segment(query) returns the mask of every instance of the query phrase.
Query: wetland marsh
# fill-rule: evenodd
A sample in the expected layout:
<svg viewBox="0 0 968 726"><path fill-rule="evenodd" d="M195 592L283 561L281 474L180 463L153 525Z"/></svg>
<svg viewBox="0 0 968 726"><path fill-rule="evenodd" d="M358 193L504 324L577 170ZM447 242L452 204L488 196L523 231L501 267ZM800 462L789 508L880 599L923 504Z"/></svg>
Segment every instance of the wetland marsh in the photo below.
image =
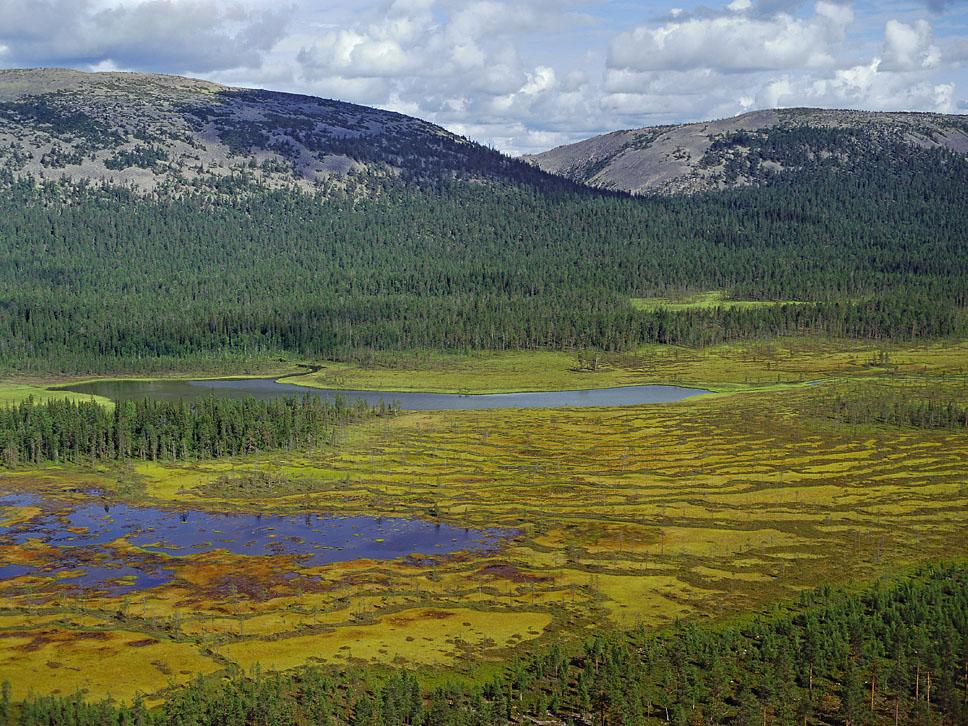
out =
<svg viewBox="0 0 968 726"><path fill-rule="evenodd" d="M73 497L0 493L0 549L13 553L18 545L30 545L39 556L12 567L18 569L2 574L5 581L29 576L35 584L64 585L113 594L127 594L162 585L177 577L178 564L193 556L215 553L248 557L270 557L294 578L305 577L304 570L344 561L412 559L416 563L428 556L444 556L457 552L487 553L514 532L457 528L442 523L406 518L328 516L313 511L282 516L269 513L219 512L194 509L133 506L103 497L96 491Z"/></svg>
<svg viewBox="0 0 968 726"><path fill-rule="evenodd" d="M968 722L968 191L968 124L958 115L779 109L729 119L620 132L518 160L472 141L488 124L467 124L468 138L404 114L331 100L145 73L0 69L0 696L0 726L510 726L773 726L947 726ZM234 12L194 34L272 60L305 35L310 58L326 62L326 38L381 22L346 11L333 32L310 21L285 43L285 16ZM407 31L408 53L447 24L444 45L470 31L463 7L504 3L394 3L388 28ZM99 25L124 47L125 18L151 5L159 49L189 3L137 3L79 26L93 49ZM509 74L514 109L550 109L567 87ZM514 36L481 47L499 61L460 68L463 77L499 74ZM431 105L471 115L480 104L449 103L444 52ZM736 1L729 23L781 22L786 16ZM41 22L10 38L60 37ZM584 34L608 45L608 22ZM589 127L577 104L570 131ZM614 36L614 48L650 29ZM99 68L125 59L86 59ZM427 107L408 91L405 106Z"/></svg>
<svg viewBox="0 0 968 726"><path fill-rule="evenodd" d="M0 490L21 496L0 515L10 532L39 516L36 502L67 498L75 508L92 507L92 516L70 537L96 537L101 512L83 491L99 491L112 500L110 517L135 508L164 512L163 521L179 527L178 511L204 527L177 551L164 548L165 532L147 530L109 543L129 560L157 562L163 583L126 590L49 587L31 571L11 571L0 584L0 676L14 683L48 683L63 695L81 687L90 697L158 694L189 675L145 665L122 689L109 675L116 669L186 657L191 673L341 665L408 666L432 681L439 669L473 680L521 649L565 641L605 626L661 628L680 620L717 620L795 597L801 590L826 582L863 582L921 562L968 555L966 531L968 437L964 430L842 423L821 415L833 392L866 392L872 378L916 400L929 385L950 399L968 401L961 354L927 348L918 362L915 349L893 355L913 359L898 371L872 368L862 354L842 352L812 368L839 367L840 377L815 386L768 388L666 404L607 408L416 411L350 425L319 447L222 459L25 467L0 472ZM220 512L244 522L304 522L308 513L323 512L334 521L400 523L434 535L443 547L420 547L422 558L378 556L392 542L377 529L342 528L362 548L317 552L282 526L278 545L255 544L259 557L217 541L249 542L252 536L200 518L197 512ZM50 556L53 542L6 538L3 561L25 568ZM774 371L794 365L808 371L803 353L734 361L733 377L755 368ZM100 639L98 666L66 680L59 676L89 656L93 637ZM153 657L140 660L130 643L151 640ZM298 563L308 548L330 561ZM721 351L701 353L708 366L719 366ZM121 570L115 584L131 584L130 573ZM485 536L496 531L515 533L496 541Z"/></svg>

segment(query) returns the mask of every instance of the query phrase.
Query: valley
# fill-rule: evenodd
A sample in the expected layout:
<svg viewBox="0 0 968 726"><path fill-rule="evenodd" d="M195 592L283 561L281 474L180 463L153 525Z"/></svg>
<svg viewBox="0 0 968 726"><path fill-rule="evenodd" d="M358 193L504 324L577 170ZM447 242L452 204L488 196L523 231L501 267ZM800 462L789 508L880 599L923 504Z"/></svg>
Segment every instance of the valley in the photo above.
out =
<svg viewBox="0 0 968 726"><path fill-rule="evenodd" d="M619 132L517 159L423 120L383 109L174 76L48 69L0 69L0 725L488 726L531 723L557 726L958 724L964 722L968 579L968 150L964 115L773 108L722 120Z"/></svg>

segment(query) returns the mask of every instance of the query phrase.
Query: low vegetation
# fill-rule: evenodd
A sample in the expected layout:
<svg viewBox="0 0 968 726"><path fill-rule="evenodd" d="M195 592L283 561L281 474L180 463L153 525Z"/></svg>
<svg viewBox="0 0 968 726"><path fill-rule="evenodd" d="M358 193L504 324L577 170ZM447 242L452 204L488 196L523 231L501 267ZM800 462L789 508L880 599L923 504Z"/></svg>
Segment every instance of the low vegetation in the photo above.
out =
<svg viewBox="0 0 968 726"><path fill-rule="evenodd" d="M484 726L553 718L558 723L656 724L845 723L963 723L968 717L963 653L968 645L968 569L959 564L928 568L899 581L881 583L862 593L826 587L801 596L795 606L727 626L679 625L664 633L605 632L562 649L559 645L516 661L481 685L452 683L427 690L408 670L394 670L374 684L355 671L333 673L311 667L286 676L265 676L258 669L224 682L200 678L165 699L163 708L149 711L142 703L120 708L112 702L89 703L80 697L31 697L15 708L6 689L0 702L0 723L90 726L112 723L170 724L203 723L352 723L370 726L401 724Z"/></svg>
<svg viewBox="0 0 968 726"><path fill-rule="evenodd" d="M635 308L646 311L667 310L677 311L681 310L712 309L720 308L739 309L759 308L798 304L797 301L775 300L737 300L731 299L722 291L707 291L703 292L686 293L672 296L648 298L634 298L630 301Z"/></svg>
<svg viewBox="0 0 968 726"><path fill-rule="evenodd" d="M0 407L20 403L29 399L37 403L44 403L50 400L67 400L79 402L92 400L92 396L54 389L44 385L38 385L5 381L0 381ZM106 399L94 399L105 406L110 407L113 403Z"/></svg>
<svg viewBox="0 0 968 726"><path fill-rule="evenodd" d="M258 664L275 671L315 665L331 675L337 669L407 667L430 689L441 683L441 669L463 683L484 683L522 652L582 641L590 628L656 628L741 614L824 583L872 580L911 564L966 554L962 515L968 503L963 471L968 445L965 429L846 423L823 414L822 405L834 395L864 395L873 371L881 370L882 382L915 401L925 382L910 370L951 368L939 349L928 348L918 361L914 351L892 353L895 369L871 368L868 356L845 352L837 361L856 360L858 380L690 400L671 405L608 409L404 413L350 424L329 447L208 460L128 462L101 466L23 466L0 475L0 491L37 491L56 497L85 497L72 491L97 490L128 501L178 509L430 518L471 528L504 527L517 532L495 552L388 562L361 560L308 569L287 558L245 558L222 552L185 556L172 582L127 596L82 591L38 574L9 579L0 587L0 672L13 683L15 700L27 696L27 684L50 683L63 697L82 687L88 698L162 696L177 672L172 654L120 684L109 674L131 662L134 641L155 640L158 652L192 654L201 672L247 672ZM52 554L26 543L4 547L5 560L14 566L45 561ZM59 670L79 667L96 641L100 665L60 680ZM966 403L962 380L949 376L941 385L944 399ZM31 512L6 510L0 520L21 520Z"/></svg>
<svg viewBox="0 0 968 726"><path fill-rule="evenodd" d="M702 349L663 345L642 346L624 353L610 353L592 349L570 351L484 352L453 354L431 351L361 354L345 362L324 362L318 371L290 378L286 381L312 387L393 391L419 391L467 394L549 390L567 390L655 384L676 384L723 392L765 388L778 385L799 385L838 378L899 377L918 375L951 377L968 375L968 342L952 341L911 344L883 341L833 340L802 336L709 346Z"/></svg>

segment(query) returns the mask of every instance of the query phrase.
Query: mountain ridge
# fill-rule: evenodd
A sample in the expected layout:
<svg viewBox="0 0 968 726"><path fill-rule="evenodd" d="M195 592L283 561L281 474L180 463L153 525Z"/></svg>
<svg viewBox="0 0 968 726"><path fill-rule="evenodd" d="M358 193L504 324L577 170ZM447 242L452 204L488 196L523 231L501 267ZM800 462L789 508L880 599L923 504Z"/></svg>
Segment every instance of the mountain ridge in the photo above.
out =
<svg viewBox="0 0 968 726"><path fill-rule="evenodd" d="M902 145L923 148L943 147L954 153L968 154L968 116L912 112L880 112L802 108L754 111L727 119L616 131L522 158L543 170L591 187L638 194L695 192L769 183L775 175L825 163L850 168L851 154L879 152L892 148L903 154Z"/></svg>
<svg viewBox="0 0 968 726"><path fill-rule="evenodd" d="M127 186L146 193L166 187L213 188L227 177L242 175L269 188L294 185L308 192L341 183L360 173L407 175L419 178L457 176L492 178L545 176L537 170L426 121L394 112L335 100L257 89L236 88L178 76L138 73L87 73L71 69L0 69L0 172L43 181L90 181Z"/></svg>
<svg viewBox="0 0 968 726"><path fill-rule="evenodd" d="M455 179L529 183L547 190L575 184L603 191L637 194L680 194L768 184L779 178L828 166L852 169L864 155L880 154L879 163L888 164L919 149L941 148L968 155L968 117L925 113L808 109L763 110L721 120L617 131L516 160L424 120L391 111L305 95L226 86L210 81L171 75L121 72L90 73L67 69L0 69L0 177L93 183L128 187L142 194L222 191L231 194L252 183L269 188L295 187L310 193L372 187L375 180L388 176L435 184Z"/></svg>

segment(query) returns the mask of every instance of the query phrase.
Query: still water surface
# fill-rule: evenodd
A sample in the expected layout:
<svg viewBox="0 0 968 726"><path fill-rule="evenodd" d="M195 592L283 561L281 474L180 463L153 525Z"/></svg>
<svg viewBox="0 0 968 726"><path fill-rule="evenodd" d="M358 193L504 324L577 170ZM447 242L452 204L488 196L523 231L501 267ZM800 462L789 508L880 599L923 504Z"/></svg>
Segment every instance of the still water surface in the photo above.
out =
<svg viewBox="0 0 968 726"><path fill-rule="evenodd" d="M5 560L20 546L52 548L53 556L38 564L5 564L0 567L0 581L32 574L61 579L64 584L123 592L146 589L171 581L180 558L217 551L256 557L290 555L303 568L361 559L392 560L414 555L427 556L451 554L462 551L480 552L495 549L502 539L514 533L504 530L470 530L418 519L328 516L319 514L289 515L176 511L111 503L95 494L80 501L44 499L34 494L0 494L0 514L35 507L41 511L25 521L0 526L0 561Z"/></svg>
<svg viewBox="0 0 968 726"><path fill-rule="evenodd" d="M190 400L212 395L231 398L255 397L261 400L314 394L329 401L341 397L347 401L363 400L372 405L378 405L382 402L398 404L401 409L411 411L593 407L612 407L673 402L709 392L698 389L656 385L584 390L471 395L428 393L317 389L266 379L231 380L134 381L128 380L99 381L69 386L64 389L119 400L148 398L179 400Z"/></svg>

